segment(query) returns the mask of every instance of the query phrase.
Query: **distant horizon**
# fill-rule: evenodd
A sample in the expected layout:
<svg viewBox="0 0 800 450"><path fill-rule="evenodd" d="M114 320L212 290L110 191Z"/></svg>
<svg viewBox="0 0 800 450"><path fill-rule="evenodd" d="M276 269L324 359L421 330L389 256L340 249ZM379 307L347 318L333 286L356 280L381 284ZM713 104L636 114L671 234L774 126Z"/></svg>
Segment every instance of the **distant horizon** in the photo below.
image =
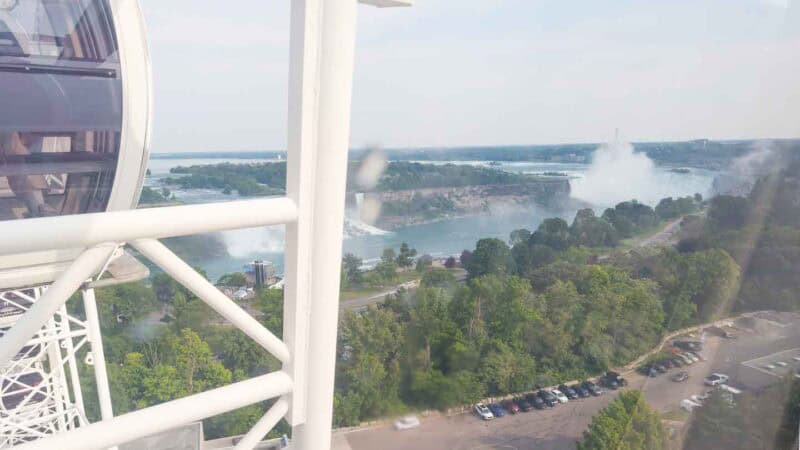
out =
<svg viewBox="0 0 800 450"><path fill-rule="evenodd" d="M561 146L599 146L609 142L568 142L541 144L508 144L436 146L435 145L414 147L396 147L368 146L350 147L348 152L363 151L374 148L379 148L384 151L391 151L395 152L428 150L445 151L451 150L470 149L515 148L519 149L530 148L543 148ZM778 137L774 138L730 138L722 139L700 138L677 140L641 140L625 141L633 145L642 144L669 144L702 141L725 143L733 143L767 141L778 141L782 142L799 141L800 137ZM220 154L224 153L237 154L254 154L273 153L277 154L286 153L287 149L241 150L224 149L226 150L191 150L165 151L151 150L149 155L181 155L204 154Z"/></svg>

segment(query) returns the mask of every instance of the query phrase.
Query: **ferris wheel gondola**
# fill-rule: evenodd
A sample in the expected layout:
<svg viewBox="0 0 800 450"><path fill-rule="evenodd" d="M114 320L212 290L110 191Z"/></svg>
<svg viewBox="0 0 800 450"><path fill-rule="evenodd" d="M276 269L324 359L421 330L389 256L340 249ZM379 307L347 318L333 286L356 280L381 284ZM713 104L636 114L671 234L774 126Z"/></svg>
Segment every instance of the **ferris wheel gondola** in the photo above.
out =
<svg viewBox="0 0 800 450"><path fill-rule="evenodd" d="M31 218L121 210L136 207L147 165L151 107L150 69L141 12L137 0L0 0L0 221L21 221ZM58 273L60 265L68 264L80 249L0 257L0 286L48 282Z"/></svg>

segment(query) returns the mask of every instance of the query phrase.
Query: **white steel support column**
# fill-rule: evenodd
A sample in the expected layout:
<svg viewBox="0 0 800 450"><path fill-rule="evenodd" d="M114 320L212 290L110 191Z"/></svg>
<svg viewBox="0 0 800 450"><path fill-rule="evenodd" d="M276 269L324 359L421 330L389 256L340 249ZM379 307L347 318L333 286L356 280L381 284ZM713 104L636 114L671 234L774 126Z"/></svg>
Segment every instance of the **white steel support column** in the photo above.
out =
<svg viewBox="0 0 800 450"><path fill-rule="evenodd" d="M64 371L64 362L60 346L60 341L54 338L47 346L48 359L49 367L50 387L56 400L55 404L58 415L57 420L59 431L63 432L67 430L67 422L65 414L65 404L69 404L69 392L66 380L66 375ZM59 334L56 323L54 318L48 321L46 333L55 338Z"/></svg>
<svg viewBox="0 0 800 450"><path fill-rule="evenodd" d="M99 405L102 419L107 420L113 418L113 409L108 378L98 313L94 291L94 289L86 289L81 291L83 299L88 334L93 363Z"/></svg>
<svg viewBox="0 0 800 450"><path fill-rule="evenodd" d="M70 379L70 383L74 399L75 405L80 413L80 421L86 420L86 415L80 382L79 373L76 361L73 339L69 337L71 330L68 313L66 307L62 305L59 315L62 329L61 332L64 336L65 348L68 356L67 361L69 367Z"/></svg>
<svg viewBox="0 0 800 450"><path fill-rule="evenodd" d="M298 388L291 394L287 422L293 426L305 422L305 407L308 353L308 322L310 307L310 292L312 251L314 194L316 165L316 133L319 74L318 53L320 40L321 0L294 0L291 4L291 26L289 74L288 133L287 152L287 197L298 205L298 221L286 225L283 339L294 358L288 363L282 369L289 374Z"/></svg>
<svg viewBox="0 0 800 450"><path fill-rule="evenodd" d="M357 2L353 0L323 0L315 9L321 16L319 31L306 29L305 39L318 39L318 72L316 134L313 166L316 182L313 188L313 204L311 216L311 262L305 269L310 271L308 322L308 342L305 350L306 378L303 386L296 386L296 390L305 389L305 423L295 425L293 429L293 446L300 450L325 450L330 448L338 317L338 303L346 179L350 128L352 81L353 76ZM316 11L309 9L307 15Z"/></svg>

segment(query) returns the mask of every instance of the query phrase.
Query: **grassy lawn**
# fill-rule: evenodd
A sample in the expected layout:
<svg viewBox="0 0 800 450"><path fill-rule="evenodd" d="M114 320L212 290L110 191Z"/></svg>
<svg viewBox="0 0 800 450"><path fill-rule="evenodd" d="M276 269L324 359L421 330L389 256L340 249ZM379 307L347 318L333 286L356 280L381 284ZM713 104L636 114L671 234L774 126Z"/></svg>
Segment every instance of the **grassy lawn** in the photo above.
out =
<svg viewBox="0 0 800 450"><path fill-rule="evenodd" d="M358 298L367 297L374 295L393 289L401 284L414 280L421 280L423 274L413 269L401 272L398 272L396 280L389 284L379 287L351 287L340 290L340 301L350 300ZM464 270L456 267L455 269L448 269L454 276L458 277Z"/></svg>
<svg viewBox="0 0 800 450"><path fill-rule="evenodd" d="M423 274L413 269L397 273L396 280L392 283L379 287L357 287L342 289L340 293L340 301L341 301L370 296L384 292L406 282L414 280L420 280Z"/></svg>

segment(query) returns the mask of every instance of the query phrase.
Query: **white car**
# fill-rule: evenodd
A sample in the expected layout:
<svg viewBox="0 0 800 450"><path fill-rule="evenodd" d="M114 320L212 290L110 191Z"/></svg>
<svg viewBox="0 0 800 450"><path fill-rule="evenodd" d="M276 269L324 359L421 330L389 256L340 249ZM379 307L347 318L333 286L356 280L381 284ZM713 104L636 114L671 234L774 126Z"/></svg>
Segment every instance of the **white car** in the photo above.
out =
<svg viewBox="0 0 800 450"><path fill-rule="evenodd" d="M398 419L394 423L394 428L399 431L406 430L418 427L420 423L419 419L413 415L409 415Z"/></svg>
<svg viewBox="0 0 800 450"><path fill-rule="evenodd" d="M690 412L694 409L702 406L702 405L689 399L683 399L680 404L681 408L689 412Z"/></svg>
<svg viewBox="0 0 800 450"><path fill-rule="evenodd" d="M554 389L550 392L555 396L559 403L567 403L568 399L566 395L559 390L558 389Z"/></svg>
<svg viewBox="0 0 800 450"><path fill-rule="evenodd" d="M704 383L709 386L715 386L727 383L729 379L727 375L719 373L713 373L704 379Z"/></svg>
<svg viewBox="0 0 800 450"><path fill-rule="evenodd" d="M718 386L719 388L720 389L726 392L728 392L734 395L738 395L742 393L742 391L741 390L730 386L726 384L722 384Z"/></svg>
<svg viewBox="0 0 800 450"><path fill-rule="evenodd" d="M787 363L782 361L779 361L775 363L778 366L783 367L787 367L788 365Z"/></svg>
<svg viewBox="0 0 800 450"><path fill-rule="evenodd" d="M685 363L688 365L690 365L694 363L694 360L685 354L683 353L681 353L676 355L678 357Z"/></svg>
<svg viewBox="0 0 800 450"><path fill-rule="evenodd" d="M764 368L768 370L773 370L775 369L775 365L771 364L768 364L764 365Z"/></svg>
<svg viewBox="0 0 800 450"><path fill-rule="evenodd" d="M696 356L691 353L687 353L682 353L693 362L697 362L701 360Z"/></svg>
<svg viewBox="0 0 800 450"><path fill-rule="evenodd" d="M474 404L474 411L481 419L486 420L493 420L494 416L487 406L481 403Z"/></svg>

